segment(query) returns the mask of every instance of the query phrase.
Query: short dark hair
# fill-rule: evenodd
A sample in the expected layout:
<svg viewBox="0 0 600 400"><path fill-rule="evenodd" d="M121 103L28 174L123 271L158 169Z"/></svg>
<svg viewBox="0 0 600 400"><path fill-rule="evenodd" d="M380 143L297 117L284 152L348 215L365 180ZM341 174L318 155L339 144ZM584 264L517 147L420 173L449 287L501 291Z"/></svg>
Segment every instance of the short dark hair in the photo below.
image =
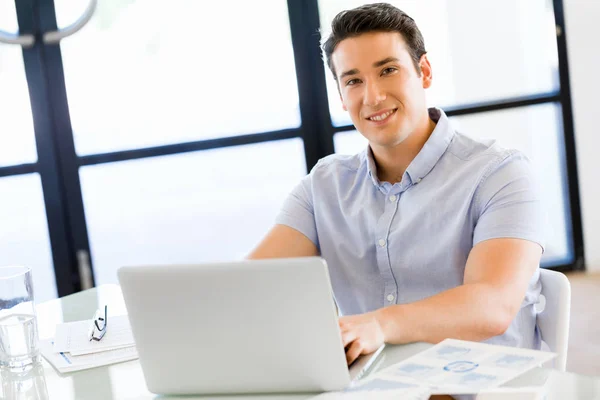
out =
<svg viewBox="0 0 600 400"><path fill-rule="evenodd" d="M324 43L323 48L327 63L336 80L337 80L331 57L336 47L342 40L371 32L397 32L401 34L407 44L409 53L418 72L420 72L419 63L422 55L426 54L424 39L415 21L403 11L387 3L374 3L365 5L338 13L332 22L330 35Z"/></svg>

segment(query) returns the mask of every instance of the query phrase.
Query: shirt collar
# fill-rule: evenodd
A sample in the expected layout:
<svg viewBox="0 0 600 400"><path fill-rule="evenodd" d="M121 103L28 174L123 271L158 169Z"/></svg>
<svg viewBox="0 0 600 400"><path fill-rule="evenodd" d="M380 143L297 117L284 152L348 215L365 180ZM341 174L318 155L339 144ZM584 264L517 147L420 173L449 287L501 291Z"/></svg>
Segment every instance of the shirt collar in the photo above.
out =
<svg viewBox="0 0 600 400"><path fill-rule="evenodd" d="M436 126L421 150L409 165L404 175L410 179L410 183L419 182L430 172L440 159L447 149L454 136L455 132L450 123L446 115L441 109L435 108L428 109L430 119L436 123ZM367 168L369 176L375 186L379 188L382 185L377 176L377 169L370 146L367 146L363 154L367 164Z"/></svg>

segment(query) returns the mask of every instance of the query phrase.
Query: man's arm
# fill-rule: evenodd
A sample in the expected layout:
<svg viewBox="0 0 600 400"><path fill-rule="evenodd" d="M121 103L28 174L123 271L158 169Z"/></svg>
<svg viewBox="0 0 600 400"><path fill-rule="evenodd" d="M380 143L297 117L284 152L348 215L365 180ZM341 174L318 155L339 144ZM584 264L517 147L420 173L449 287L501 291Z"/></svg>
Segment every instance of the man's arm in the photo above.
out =
<svg viewBox="0 0 600 400"><path fill-rule="evenodd" d="M318 256L318 250L314 243L307 237L297 230L285 225L278 224L273 227L262 241L246 258L250 259L279 258L314 256Z"/></svg>
<svg viewBox="0 0 600 400"><path fill-rule="evenodd" d="M520 309L529 282L539 264L542 248L536 243L518 239L492 239L480 243L474 247L469 255L465 270L463 285L417 302L380 309L378 315L387 341L391 343L402 343L420 341L436 343L449 337L466 340L481 341L505 332Z"/></svg>
<svg viewBox="0 0 600 400"><path fill-rule="evenodd" d="M499 238L479 242L470 252L464 274L464 285L446 291L414 303L391 306L368 313L355 316L343 317L340 321L344 346L350 344L347 354L348 361L352 362L358 355L369 353L378 347L381 341L394 344L398 344L421 341L435 343L450 338L479 341L504 333L518 312L525 295L530 280L539 264L542 250L537 243L520 239Z"/></svg>

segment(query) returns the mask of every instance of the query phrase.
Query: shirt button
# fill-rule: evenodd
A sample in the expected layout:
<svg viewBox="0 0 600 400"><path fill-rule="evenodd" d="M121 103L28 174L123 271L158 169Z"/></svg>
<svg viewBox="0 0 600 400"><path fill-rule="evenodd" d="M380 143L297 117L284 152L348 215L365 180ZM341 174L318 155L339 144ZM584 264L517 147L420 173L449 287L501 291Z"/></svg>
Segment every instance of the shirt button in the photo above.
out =
<svg viewBox="0 0 600 400"><path fill-rule="evenodd" d="M393 302L395 298L395 296L391 294L390 293L387 297L387 299L389 302Z"/></svg>
<svg viewBox="0 0 600 400"><path fill-rule="evenodd" d="M395 195L393 195L389 197L389 201L391 202L395 202L397 198Z"/></svg>
<svg viewBox="0 0 600 400"><path fill-rule="evenodd" d="M378 243L381 247L385 247L386 243L387 242L383 239L380 239L378 242Z"/></svg>

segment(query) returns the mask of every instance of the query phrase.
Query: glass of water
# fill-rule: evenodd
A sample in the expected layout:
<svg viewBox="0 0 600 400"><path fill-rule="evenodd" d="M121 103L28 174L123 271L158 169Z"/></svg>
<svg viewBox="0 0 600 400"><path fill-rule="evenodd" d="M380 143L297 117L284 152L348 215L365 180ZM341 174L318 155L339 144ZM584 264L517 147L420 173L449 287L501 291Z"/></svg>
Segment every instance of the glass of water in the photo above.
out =
<svg viewBox="0 0 600 400"><path fill-rule="evenodd" d="M15 369L22 369L31 365L39 360L38 336L31 271L30 268L19 266L0 267L0 367Z"/></svg>

